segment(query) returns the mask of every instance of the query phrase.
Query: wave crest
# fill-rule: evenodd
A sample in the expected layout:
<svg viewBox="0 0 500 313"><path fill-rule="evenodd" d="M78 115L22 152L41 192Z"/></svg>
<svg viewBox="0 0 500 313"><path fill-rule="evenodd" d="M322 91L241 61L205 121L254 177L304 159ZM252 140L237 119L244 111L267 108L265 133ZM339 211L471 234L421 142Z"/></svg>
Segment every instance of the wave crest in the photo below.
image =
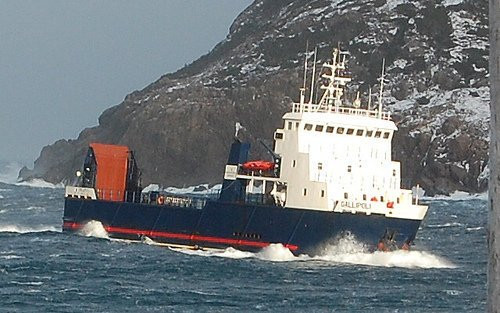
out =
<svg viewBox="0 0 500 313"><path fill-rule="evenodd" d="M28 233L50 232L60 232L61 230L60 228L52 226L48 226L42 225L34 227L25 226L13 225L0 225L0 233L4 232L11 233L23 233L21 234Z"/></svg>

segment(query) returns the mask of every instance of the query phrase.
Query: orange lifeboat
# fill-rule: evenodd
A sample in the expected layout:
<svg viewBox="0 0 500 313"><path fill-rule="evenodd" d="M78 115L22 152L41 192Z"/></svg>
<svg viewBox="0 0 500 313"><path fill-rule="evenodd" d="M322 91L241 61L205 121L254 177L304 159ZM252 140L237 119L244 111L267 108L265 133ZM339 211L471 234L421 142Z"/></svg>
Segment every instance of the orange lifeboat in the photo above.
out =
<svg viewBox="0 0 500 313"><path fill-rule="evenodd" d="M242 164L241 167L246 170L255 171L269 171L274 169L275 164L272 162L260 160L256 160L258 161L250 161Z"/></svg>

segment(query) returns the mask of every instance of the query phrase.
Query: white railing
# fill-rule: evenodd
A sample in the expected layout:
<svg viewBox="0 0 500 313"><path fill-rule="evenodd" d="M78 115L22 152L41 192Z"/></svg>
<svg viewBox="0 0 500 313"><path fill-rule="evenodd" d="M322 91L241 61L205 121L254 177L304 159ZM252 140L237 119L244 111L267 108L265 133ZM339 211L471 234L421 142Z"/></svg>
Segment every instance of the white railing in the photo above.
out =
<svg viewBox="0 0 500 313"><path fill-rule="evenodd" d="M312 112L331 113L344 114L348 115L363 116L374 118L377 118L385 120L391 120L391 113L387 112L383 112L380 114L378 110L371 110L355 108L345 107L337 107L333 105L329 106L315 104L311 104L305 103L304 104L298 103L293 103L292 113L305 113Z"/></svg>

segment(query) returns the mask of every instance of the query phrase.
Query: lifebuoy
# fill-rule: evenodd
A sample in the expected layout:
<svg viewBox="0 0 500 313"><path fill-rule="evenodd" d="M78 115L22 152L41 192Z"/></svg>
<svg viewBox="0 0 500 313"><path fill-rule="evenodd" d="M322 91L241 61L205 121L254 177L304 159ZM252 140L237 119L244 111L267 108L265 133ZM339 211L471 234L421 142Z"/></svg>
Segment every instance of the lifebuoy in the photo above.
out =
<svg viewBox="0 0 500 313"><path fill-rule="evenodd" d="M394 206L394 202L393 201L389 201L388 203L387 201L387 208L388 208L392 209Z"/></svg>
<svg viewBox="0 0 500 313"><path fill-rule="evenodd" d="M165 201L164 195L163 197L162 195L158 197L157 199L157 203L158 205L162 205L166 202Z"/></svg>

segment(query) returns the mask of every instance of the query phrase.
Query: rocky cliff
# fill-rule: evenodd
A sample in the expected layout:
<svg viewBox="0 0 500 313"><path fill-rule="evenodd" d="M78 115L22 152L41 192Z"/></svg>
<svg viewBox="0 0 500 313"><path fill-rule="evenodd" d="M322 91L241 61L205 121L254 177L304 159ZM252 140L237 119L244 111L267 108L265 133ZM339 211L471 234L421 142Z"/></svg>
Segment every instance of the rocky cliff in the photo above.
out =
<svg viewBox="0 0 500 313"><path fill-rule="evenodd" d="M488 2L483 0L257 0L236 18L227 37L208 54L174 73L165 75L144 89L127 95L122 103L103 112L96 127L84 129L76 140L61 140L43 149L32 170L23 169L20 174L22 179L41 178L51 182L69 181L80 167L89 142L96 141L128 145L134 150L142 168L144 184L158 182L164 185L187 185L205 182L214 183L220 181L235 123L240 122L246 129L245 136L253 143L258 138L271 140L274 129L281 125L281 117L298 98L298 88L301 84L306 45L318 48L318 66L327 60L333 47L340 45L351 53L350 68L355 84L347 96L352 98L358 89L366 95L368 88L377 83L383 57L386 61L388 83L384 93L385 106L392 112L400 130L393 142L393 157L402 162L404 181L406 185L419 183L429 194L448 193L458 190L477 192L485 190L487 182L489 98L488 77Z"/></svg>

